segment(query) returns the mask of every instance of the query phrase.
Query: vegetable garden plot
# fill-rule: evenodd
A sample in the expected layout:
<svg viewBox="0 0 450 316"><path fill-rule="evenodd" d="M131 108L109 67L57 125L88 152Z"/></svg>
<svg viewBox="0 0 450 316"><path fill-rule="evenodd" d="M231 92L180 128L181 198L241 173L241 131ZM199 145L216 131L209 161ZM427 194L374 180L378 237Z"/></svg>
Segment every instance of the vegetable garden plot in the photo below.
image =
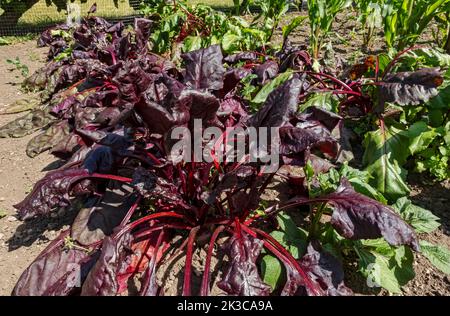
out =
<svg viewBox="0 0 450 316"><path fill-rule="evenodd" d="M80 206L74 223L41 254L22 275L14 290L13 295L116 295L126 292L131 280L137 283L140 295L163 295L156 271L170 258L182 252L186 257L182 295L209 294L213 285L230 295L349 295L353 293L344 283L343 254L351 252L358 257L360 271L375 283L396 294L413 276L413 251L422 251L440 270L449 273L448 250L421 240L417 233L427 233L439 228L438 218L429 211L413 205L408 199L405 164L412 156L418 166L428 160L417 153L448 146L449 122L432 122L432 112L448 113L449 56L435 49L414 47L398 53L369 56L361 64L332 68L322 63L313 44L313 59L306 48L289 45L289 34L302 20L297 19L283 29L283 45L269 43L276 26L260 27L268 19L258 20L252 25L237 17L230 18L205 6L190 7L180 2L177 7L160 1L158 6L148 6L147 18L136 19L132 29L91 16L76 27L58 26L43 33L38 44L49 47L48 64L24 82L26 89L41 91L41 101L28 114L0 129L4 136L22 135L43 129L28 145L27 152L32 157L48 150L66 163L39 181L26 199L15 206L22 219L45 216L76 201ZM227 142L229 131L237 128L276 128L279 132L277 157L280 164L276 171L268 172L263 160L227 160L219 149ZM219 137L199 143L203 152L209 154L210 161L192 161L189 150L174 151L173 130L180 128L195 135L196 120L201 120L200 131L213 127L219 130ZM192 290L192 256L198 246L207 251L199 294ZM266 190L274 181L281 181L287 186L290 198L269 205L263 197ZM211 284L211 258L218 255L219 238L228 261L218 284ZM357 169L357 145L364 139L364 170ZM300 226L292 212L303 214L309 219ZM250 135L244 133L243 143L250 143Z"/></svg>

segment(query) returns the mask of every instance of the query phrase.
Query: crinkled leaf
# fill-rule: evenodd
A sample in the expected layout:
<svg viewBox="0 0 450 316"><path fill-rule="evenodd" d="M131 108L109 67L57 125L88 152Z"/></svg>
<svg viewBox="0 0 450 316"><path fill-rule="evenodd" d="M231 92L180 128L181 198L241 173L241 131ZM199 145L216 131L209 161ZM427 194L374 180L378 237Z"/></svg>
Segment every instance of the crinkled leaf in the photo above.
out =
<svg viewBox="0 0 450 316"><path fill-rule="evenodd" d="M218 283L218 287L231 295L246 296L264 296L270 294L270 286L266 284L261 280L256 263L256 261L261 252L264 243L260 240L249 236L242 232L240 237L235 235L228 241L227 250L227 254L230 259L230 261L221 281Z"/></svg>
<svg viewBox="0 0 450 316"><path fill-rule="evenodd" d="M89 177L89 172L84 169L68 169L66 170L58 170L50 172L42 179L36 183L32 191L21 203L14 205L14 206L18 211L20 218L23 220L50 213L53 208L57 206L66 206L70 203L69 192L71 188L76 182Z"/></svg>
<svg viewBox="0 0 450 316"><path fill-rule="evenodd" d="M39 109L37 109L5 125L0 128L0 137L9 137L20 138L25 136L31 134L37 130L44 127L50 123L53 119L47 112Z"/></svg>
<svg viewBox="0 0 450 316"><path fill-rule="evenodd" d="M407 145L410 139L400 130L394 127L385 127L382 129L367 133L364 142L365 149L363 162L372 178L370 184L390 200L395 200L408 194L410 190L405 182L406 178L406 171L401 166L405 163L409 153Z"/></svg>
<svg viewBox="0 0 450 316"><path fill-rule="evenodd" d="M323 137L317 134L312 131L306 129L293 127L283 127L279 129L280 141L280 146L279 151L281 155L285 155L287 156L300 154L307 150L315 148L320 149L321 152L329 155L334 158L337 154L337 142L330 137Z"/></svg>
<svg viewBox="0 0 450 316"><path fill-rule="evenodd" d="M24 99L18 100L16 101L4 108L0 111L0 114L12 114L19 113L34 109L35 108L40 105L41 101L37 98L26 98L28 99Z"/></svg>
<svg viewBox="0 0 450 316"><path fill-rule="evenodd" d="M419 251L419 244L414 229L408 224L391 208L354 191L347 179L342 178L341 183L335 192L327 195L311 199L301 197L297 197L288 202L284 205L310 204L320 202L328 202L333 209L331 223L339 234L348 239L356 240L361 239L374 239L382 237L391 245L408 245L413 249Z"/></svg>
<svg viewBox="0 0 450 316"><path fill-rule="evenodd" d="M437 229L440 225L439 221L439 217L436 216L430 211L413 204L407 197L403 197L398 200L392 207L401 215L403 219L411 225L419 233L428 233L432 232Z"/></svg>
<svg viewBox="0 0 450 316"><path fill-rule="evenodd" d="M84 250L78 248L64 249L65 238L68 234L64 232L45 249L23 273L16 284L12 293L15 296L65 296L69 295L76 289L81 287L81 283L84 279L96 260L95 256L92 256Z"/></svg>
<svg viewBox="0 0 450 316"><path fill-rule="evenodd" d="M129 233L125 233L121 236L113 235L104 239L99 259L89 273L82 287L81 296L110 296L117 295L119 289L118 276L121 266L125 264L127 260L131 260L132 250L132 244L133 238Z"/></svg>
<svg viewBox="0 0 450 316"><path fill-rule="evenodd" d="M242 61L254 61L258 59L258 55L254 52L242 52L234 54L228 56L224 58L224 61L231 64L236 63Z"/></svg>
<svg viewBox="0 0 450 316"><path fill-rule="evenodd" d="M61 121L55 124L54 124L44 132L36 136L28 142L26 152L29 157L33 158L45 151L50 149L57 144L66 137L69 133L70 128L67 121Z"/></svg>
<svg viewBox="0 0 450 316"><path fill-rule="evenodd" d="M254 72L257 76L258 85L259 84L264 85L268 81L272 79L278 74L279 68L277 62L270 60L254 68Z"/></svg>
<svg viewBox="0 0 450 316"><path fill-rule="evenodd" d="M208 48L190 52L182 55L186 67L185 82L187 86L196 89L200 89L219 90L223 88L223 82L225 71L222 63L223 61L223 56L219 45L213 45Z"/></svg>
<svg viewBox="0 0 450 316"><path fill-rule="evenodd" d="M412 72L401 72L386 76L380 85L380 97L382 101L396 103L400 105L410 105L408 104L416 105L422 102L427 102L432 97L436 96L438 92L437 88L443 83L443 78L439 70L431 67Z"/></svg>
<svg viewBox="0 0 450 316"><path fill-rule="evenodd" d="M401 287L405 285L415 277L413 266L414 257L410 249L404 246L396 248L391 247L383 240L372 240L368 241L362 241L361 245L357 245L356 249L359 257L359 267L361 272L367 279L367 284L372 287L382 287L393 293L401 293Z"/></svg>
<svg viewBox="0 0 450 316"><path fill-rule="evenodd" d="M311 279L318 283L327 296L344 296L353 295L353 291L344 285L344 273L342 265L340 261L322 248L318 241L313 241L308 245L306 254L301 258L300 263L301 267L304 269Z"/></svg>
<svg viewBox="0 0 450 316"><path fill-rule="evenodd" d="M135 27L137 47L141 49L145 48L148 42L149 37L151 33L151 28L153 24L153 21L151 20L146 19L142 18L138 18L136 19L135 20Z"/></svg>
<svg viewBox="0 0 450 316"><path fill-rule="evenodd" d="M90 199L79 212L72 225L71 230L71 237L83 245L91 245L112 234L113 230L119 225L135 201L137 197L127 197L131 192L130 187L126 185L119 186L121 187L108 189L102 197L98 198L95 197Z"/></svg>
<svg viewBox="0 0 450 316"><path fill-rule="evenodd" d="M272 90L267 93L268 97L263 106L257 113L250 118L249 123L255 127L276 127L281 126L293 116L297 109L298 98L301 91L301 80L295 78L286 82L273 91ZM287 81L291 74L284 77ZM277 77L278 79L279 77L288 74L286 73ZM265 98L261 100L264 102Z"/></svg>
<svg viewBox="0 0 450 316"><path fill-rule="evenodd" d="M450 275L450 251L446 248L442 246L435 245L421 239L420 244L423 255L437 268L441 271L445 273Z"/></svg>

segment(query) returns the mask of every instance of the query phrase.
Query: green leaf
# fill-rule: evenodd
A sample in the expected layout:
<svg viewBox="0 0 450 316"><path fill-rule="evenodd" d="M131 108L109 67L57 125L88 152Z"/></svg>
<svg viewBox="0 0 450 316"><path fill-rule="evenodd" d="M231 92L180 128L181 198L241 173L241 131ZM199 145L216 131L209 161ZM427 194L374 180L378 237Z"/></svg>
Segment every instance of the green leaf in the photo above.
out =
<svg viewBox="0 0 450 316"><path fill-rule="evenodd" d="M401 167L405 162L409 154L408 147L404 145L409 143L409 138L403 131L393 127L388 127L386 125L384 129L379 129L375 131L367 133L364 140L365 151L363 159L363 162L372 178L370 184L390 200L394 201L401 197L409 194L410 190L405 182L406 176L406 170Z"/></svg>
<svg viewBox="0 0 450 316"><path fill-rule="evenodd" d="M298 16L296 17L290 21L290 23L282 27L282 30L283 40L286 40L292 31L300 25L301 25L303 21L304 21L309 17L307 16Z"/></svg>
<svg viewBox="0 0 450 316"><path fill-rule="evenodd" d="M283 268L279 260L271 255L266 255L262 258L261 265L261 269L262 277L264 282L272 287L272 290L274 290L281 285Z"/></svg>
<svg viewBox="0 0 450 316"><path fill-rule="evenodd" d="M202 48L202 38L199 36L187 36L183 43L183 52L190 52Z"/></svg>
<svg viewBox="0 0 450 316"><path fill-rule="evenodd" d="M420 245L422 253L435 267L446 274L450 274L450 252L447 248L433 244L423 240L420 240Z"/></svg>
<svg viewBox="0 0 450 316"><path fill-rule="evenodd" d="M27 99L22 99L18 100L4 108L4 109L0 110L0 114L14 114L24 112L32 109L35 108L40 105L41 101L40 99L36 98L29 98Z"/></svg>
<svg viewBox="0 0 450 316"><path fill-rule="evenodd" d="M401 215L403 219L413 227L419 233L428 233L432 232L437 229L440 225L439 221L439 217L436 216L430 211L415 205L406 197L398 199L396 203L391 206Z"/></svg>
<svg viewBox="0 0 450 316"><path fill-rule="evenodd" d="M367 279L367 285L370 287L382 287L392 293L401 293L401 287L409 282L415 275L413 268L413 255L410 249L404 246L396 248L389 246L384 239L378 239L374 240L364 240L357 244L355 248L357 254L359 258L358 264L361 272Z"/></svg>
<svg viewBox="0 0 450 316"><path fill-rule="evenodd" d="M426 149L430 145L437 135L436 131L432 128L428 127L426 123L422 121L419 121L410 126L407 132L407 136L409 137L409 150L411 155L418 153Z"/></svg>
<svg viewBox="0 0 450 316"><path fill-rule="evenodd" d="M235 52L235 51L239 50L239 43L241 39L241 36L229 32L225 34L222 39L222 47L224 51L224 52L229 53Z"/></svg>
<svg viewBox="0 0 450 316"><path fill-rule="evenodd" d="M332 112L337 113L340 101L339 100L332 92L325 92L323 93L315 93L310 96L307 101L301 104L299 110L301 112L302 112L311 106L315 106Z"/></svg>
<svg viewBox="0 0 450 316"><path fill-rule="evenodd" d="M268 83L263 87L261 89L252 101L252 103L261 104L265 102L268 96L272 91L292 77L293 73L291 70L289 70L283 73L282 73Z"/></svg>

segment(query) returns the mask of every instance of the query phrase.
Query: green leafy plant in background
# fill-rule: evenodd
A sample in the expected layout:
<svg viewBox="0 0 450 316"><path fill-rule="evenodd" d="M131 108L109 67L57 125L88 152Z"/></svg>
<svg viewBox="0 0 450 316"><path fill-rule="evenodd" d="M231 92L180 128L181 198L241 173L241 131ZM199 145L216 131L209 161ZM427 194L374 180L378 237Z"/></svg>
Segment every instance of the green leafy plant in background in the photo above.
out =
<svg viewBox="0 0 450 316"><path fill-rule="evenodd" d="M326 205L316 205L311 207L309 218L306 222L310 225L304 229L299 227L289 212L283 212L278 215L279 228L271 233L271 236L288 249L296 259L304 256L308 244L311 240L319 239L325 251L341 261L357 262L357 270L366 278L368 287L381 287L396 295L402 292L401 288L415 277L413 266L414 257L411 249L407 246L394 247L388 244L384 239L364 240L355 241L343 238L331 226L320 218L331 215ZM307 165L305 169L311 198L319 197L336 189L344 176L349 181L357 192L377 200L382 203L388 203L383 195L368 183L371 177L368 172L357 170L345 164L338 169L332 169L326 173L315 175L311 167ZM439 219L432 212L415 205L407 197L403 197L390 207L396 212L419 233L429 233L435 231L440 226ZM450 261L449 250L444 247L435 245L421 239L422 252L434 266L443 272L449 274ZM264 281L275 289L283 283L284 273L281 262L270 254L264 254L261 263Z"/></svg>
<svg viewBox="0 0 450 316"><path fill-rule="evenodd" d="M385 3L383 9L383 17L385 37L386 43L390 49L394 47L400 51L407 47L412 45L416 42L427 27L434 18L436 16L447 10L450 0L394 0Z"/></svg>
<svg viewBox="0 0 450 316"><path fill-rule="evenodd" d="M270 31L268 35L267 40L269 42L272 37L274 32L277 28L282 18L288 11L290 7L290 2L283 0L255 0L255 4L259 7L261 11L254 21L261 19Z"/></svg>
<svg viewBox="0 0 450 316"><path fill-rule="evenodd" d="M332 30L332 26L337 14L352 4L352 1L346 0L308 0L308 12L310 24L310 48L314 59L318 59L320 50L324 39Z"/></svg>
<svg viewBox="0 0 450 316"><path fill-rule="evenodd" d="M250 13L250 7L253 5L254 1L255 0L241 0L243 1L237 0L233 0L234 11L236 15L240 15L246 13Z"/></svg>
<svg viewBox="0 0 450 316"><path fill-rule="evenodd" d="M393 102L387 104L377 122L378 129L365 132L364 146L365 150L363 161L367 171L372 175L371 184L386 196L391 202L410 193L406 179L409 170L427 174L440 181L450 178L449 166L450 126L449 114L450 104L450 56L438 49L426 48L415 48L393 57L388 54L382 54L378 57L380 72L385 71L387 64L392 63L387 67L399 72L404 72L433 67L440 69L443 75L429 78L431 85L422 87L411 82L402 83L402 91L399 95L413 91L427 93L431 93L426 101L410 104L405 104ZM436 82L439 87L436 89L428 89ZM377 91L381 96L384 90Z"/></svg>
<svg viewBox="0 0 450 316"><path fill-rule="evenodd" d="M438 46L443 48L447 53L450 53L450 3L448 3L447 8L443 10L440 14L436 14L434 17L435 25L432 25L432 29L431 29L434 41Z"/></svg>
<svg viewBox="0 0 450 316"><path fill-rule="evenodd" d="M382 14L382 8L385 0L360 0L356 2L359 15L358 19L362 26L364 31L363 36L364 45L369 47L374 34L376 30L382 27L382 21L383 23Z"/></svg>
<svg viewBox="0 0 450 316"><path fill-rule="evenodd" d="M8 59L5 61L9 64L13 65L15 68L15 70L19 71L21 75L25 78L27 78L29 74L29 67L22 63L19 57L14 58L16 59Z"/></svg>
<svg viewBox="0 0 450 316"><path fill-rule="evenodd" d="M176 58L178 51L187 52L216 44L220 44L224 52L229 53L239 51L252 50L266 45L271 34L273 23L259 23L255 22L251 23L239 16L229 16L222 12L215 10L208 6L200 4L196 5L189 5L186 1L178 0L171 2L167 2L163 0L146 0L141 8L142 13L155 22L154 29L151 35L152 51L159 54L169 53Z"/></svg>

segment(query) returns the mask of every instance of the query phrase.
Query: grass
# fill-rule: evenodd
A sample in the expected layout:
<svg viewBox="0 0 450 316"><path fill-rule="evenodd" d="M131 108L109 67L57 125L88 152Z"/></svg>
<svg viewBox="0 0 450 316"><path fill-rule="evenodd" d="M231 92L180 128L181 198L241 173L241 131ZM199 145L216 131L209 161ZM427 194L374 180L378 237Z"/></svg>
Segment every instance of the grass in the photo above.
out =
<svg viewBox="0 0 450 316"><path fill-rule="evenodd" d="M57 8L53 3L51 6L47 6L45 0L41 0L25 13L19 20L19 26L40 25L45 25L57 23L66 20L66 15L65 11L58 12ZM130 6L128 0L118 0L118 7L116 8L112 0L89 0L84 4L77 0L74 2L80 5L82 14L87 12L93 3L97 3L98 7L97 15L108 18L114 18L132 15L136 12ZM218 8L228 8L233 6L233 0L191 0L190 3L195 4L201 3L210 5L210 6ZM3 12L0 8L0 14Z"/></svg>
<svg viewBox="0 0 450 316"><path fill-rule="evenodd" d="M47 7L46 0L41 0L26 12L19 20L17 29L22 30L25 35L19 36L6 36L0 37L0 46L13 44L37 38L35 34L37 30L42 30L50 25L60 23L66 20L66 12L63 10L58 12L57 7L53 4ZM75 3L80 4L81 12L84 16L93 3L97 3L98 10L96 15L107 18L112 19L126 16L130 16L136 13L127 0L118 0L118 7L115 6L113 0L89 0L85 3L81 3L80 0L75 0ZM190 0L189 3L196 4L206 4L218 9L225 9L233 7L233 0ZM2 11L0 8L0 15Z"/></svg>

